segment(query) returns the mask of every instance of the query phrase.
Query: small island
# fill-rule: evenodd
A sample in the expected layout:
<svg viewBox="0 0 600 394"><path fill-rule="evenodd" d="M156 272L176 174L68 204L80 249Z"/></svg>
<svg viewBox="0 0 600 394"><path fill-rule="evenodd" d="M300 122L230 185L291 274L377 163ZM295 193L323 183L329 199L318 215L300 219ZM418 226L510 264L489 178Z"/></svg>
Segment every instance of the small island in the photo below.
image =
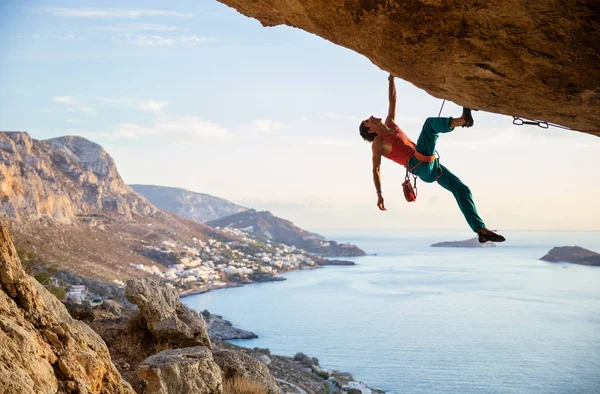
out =
<svg viewBox="0 0 600 394"><path fill-rule="evenodd" d="M575 264L596 266L600 266L600 254L578 246L563 246L561 247L554 247L544 256L540 260L551 262L565 262Z"/></svg>
<svg viewBox="0 0 600 394"><path fill-rule="evenodd" d="M477 238L467 239L469 240L456 241L452 241L442 242L436 243L431 245L431 247L441 247L464 248L487 248L497 246L492 242L480 243Z"/></svg>

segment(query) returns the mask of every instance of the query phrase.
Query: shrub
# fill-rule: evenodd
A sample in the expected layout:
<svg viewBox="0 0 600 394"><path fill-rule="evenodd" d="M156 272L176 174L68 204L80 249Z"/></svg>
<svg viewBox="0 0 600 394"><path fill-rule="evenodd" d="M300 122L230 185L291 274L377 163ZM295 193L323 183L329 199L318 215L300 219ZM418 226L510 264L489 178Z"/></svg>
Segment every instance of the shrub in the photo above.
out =
<svg viewBox="0 0 600 394"><path fill-rule="evenodd" d="M254 347L253 349L254 351L262 353L267 355L271 355L270 349L268 348L264 348Z"/></svg>
<svg viewBox="0 0 600 394"><path fill-rule="evenodd" d="M16 249L18 257L21 262L24 269L27 274L31 275L38 262L37 256L31 252L22 247L17 247ZM28 240L27 243L31 243Z"/></svg>
<svg viewBox="0 0 600 394"><path fill-rule="evenodd" d="M266 394L268 393L265 387L245 377L238 376L231 379L225 380L223 386L223 394Z"/></svg>
<svg viewBox="0 0 600 394"><path fill-rule="evenodd" d="M40 271L35 274L34 277L39 283L45 286L47 286L50 282L50 274L46 271Z"/></svg>
<svg viewBox="0 0 600 394"><path fill-rule="evenodd" d="M304 353L300 352L296 353L293 359L295 361L300 361L307 357Z"/></svg>
<svg viewBox="0 0 600 394"><path fill-rule="evenodd" d="M61 301L64 301L66 297L67 293L67 289L65 287L59 286L46 286L50 293L54 295L55 297Z"/></svg>
<svg viewBox="0 0 600 394"><path fill-rule="evenodd" d="M325 371L321 370L317 370L316 372L315 370L315 374L324 379L329 379L329 373Z"/></svg>
<svg viewBox="0 0 600 394"><path fill-rule="evenodd" d="M300 361L300 364L306 367L310 368L312 365L312 361L309 356L305 356L305 358Z"/></svg>
<svg viewBox="0 0 600 394"><path fill-rule="evenodd" d="M354 388L351 388L347 390L347 393L350 394L362 394L362 391Z"/></svg>

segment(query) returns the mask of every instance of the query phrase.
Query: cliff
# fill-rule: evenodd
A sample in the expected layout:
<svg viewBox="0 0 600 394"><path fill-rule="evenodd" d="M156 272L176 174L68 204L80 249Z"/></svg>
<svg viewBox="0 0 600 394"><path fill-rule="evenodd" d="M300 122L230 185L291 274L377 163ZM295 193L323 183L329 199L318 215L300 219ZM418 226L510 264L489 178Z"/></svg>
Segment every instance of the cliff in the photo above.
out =
<svg viewBox="0 0 600 394"><path fill-rule="evenodd" d="M4 393L82 393L131 394L135 393L129 384L122 379L112 362L106 345L94 331L82 322L72 319L64 306L33 278L26 274L18 258L12 239L5 226L0 223L0 391Z"/></svg>
<svg viewBox="0 0 600 394"><path fill-rule="evenodd" d="M73 223L76 217L103 214L129 219L136 214L148 216L157 212L156 208L130 190L120 177L113 159L98 145L81 137L63 137L42 141L33 140L26 132L1 132L0 137L0 210L15 219L37 219L43 217L48 217L63 223Z"/></svg>
<svg viewBox="0 0 600 394"><path fill-rule="evenodd" d="M500 2L425 0L401 1L389 0L219 0L247 16L255 18L265 26L286 25L299 28L366 56L377 66L411 83L436 97L450 100L460 105L496 113L541 120L600 135L600 4L596 1L558 1L533 2L525 0L513 0Z"/></svg>

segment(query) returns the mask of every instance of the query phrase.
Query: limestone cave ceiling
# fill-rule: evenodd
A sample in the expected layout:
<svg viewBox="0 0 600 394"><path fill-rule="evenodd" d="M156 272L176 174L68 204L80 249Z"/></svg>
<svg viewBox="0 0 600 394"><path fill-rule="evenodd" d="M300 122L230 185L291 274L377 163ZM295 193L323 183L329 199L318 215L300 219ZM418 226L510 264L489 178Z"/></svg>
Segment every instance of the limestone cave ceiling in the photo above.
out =
<svg viewBox="0 0 600 394"><path fill-rule="evenodd" d="M256 19L264 26L286 25L299 28L364 55L380 68L410 82L434 96L452 101L460 105L501 114L545 121L600 136L600 0L550 0L546 1L508 0L493 2L476 0L218 0L243 14Z"/></svg>

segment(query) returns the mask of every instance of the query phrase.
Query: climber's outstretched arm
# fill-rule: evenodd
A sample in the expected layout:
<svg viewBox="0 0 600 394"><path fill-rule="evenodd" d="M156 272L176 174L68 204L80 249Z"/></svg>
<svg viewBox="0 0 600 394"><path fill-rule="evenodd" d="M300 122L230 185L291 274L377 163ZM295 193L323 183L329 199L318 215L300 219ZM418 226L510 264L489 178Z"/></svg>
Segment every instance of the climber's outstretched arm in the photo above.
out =
<svg viewBox="0 0 600 394"><path fill-rule="evenodd" d="M388 115L386 120L386 124L391 121L393 123L395 123L396 103L396 89L394 81L394 77L391 73L388 78L389 84L389 106Z"/></svg>
<svg viewBox="0 0 600 394"><path fill-rule="evenodd" d="M377 205L380 210L386 210L384 204L384 200L382 195L381 184L381 177L380 170L382 153L381 152L381 140L377 139L372 143L372 152L373 154L372 159L372 163L373 179L376 190L378 200L377 201Z"/></svg>

